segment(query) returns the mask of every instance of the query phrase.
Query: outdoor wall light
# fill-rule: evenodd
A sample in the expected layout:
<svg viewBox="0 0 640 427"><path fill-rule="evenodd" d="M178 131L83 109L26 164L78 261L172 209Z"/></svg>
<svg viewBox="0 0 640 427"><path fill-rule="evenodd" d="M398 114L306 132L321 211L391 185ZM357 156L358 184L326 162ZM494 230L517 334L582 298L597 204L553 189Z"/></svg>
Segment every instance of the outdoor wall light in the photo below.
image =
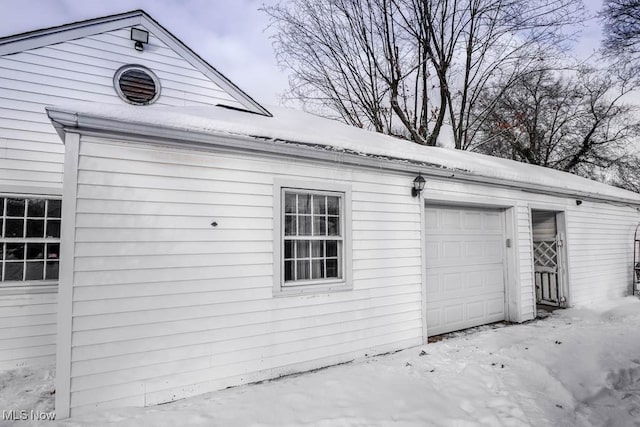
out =
<svg viewBox="0 0 640 427"><path fill-rule="evenodd" d="M149 34L147 31L136 28L131 28L131 40L135 41L134 48L138 51L143 51L144 45L148 43Z"/></svg>
<svg viewBox="0 0 640 427"><path fill-rule="evenodd" d="M421 176L420 172L419 175L413 180L412 197L417 197L423 190L425 186L426 180Z"/></svg>
<svg viewBox="0 0 640 427"><path fill-rule="evenodd" d="M576 200L576 205L579 206L583 203L582 200Z"/></svg>

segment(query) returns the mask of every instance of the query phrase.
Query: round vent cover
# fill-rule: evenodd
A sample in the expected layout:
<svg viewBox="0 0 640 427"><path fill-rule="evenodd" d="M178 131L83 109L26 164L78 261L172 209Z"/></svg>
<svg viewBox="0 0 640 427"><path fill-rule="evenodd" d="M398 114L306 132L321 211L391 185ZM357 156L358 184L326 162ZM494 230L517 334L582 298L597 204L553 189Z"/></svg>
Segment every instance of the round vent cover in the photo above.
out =
<svg viewBox="0 0 640 427"><path fill-rule="evenodd" d="M150 104L156 101L160 94L160 84L158 78L150 70L145 67L137 65L125 65L118 70L114 76L114 87L119 96L124 100L129 103L137 105L145 105Z"/></svg>

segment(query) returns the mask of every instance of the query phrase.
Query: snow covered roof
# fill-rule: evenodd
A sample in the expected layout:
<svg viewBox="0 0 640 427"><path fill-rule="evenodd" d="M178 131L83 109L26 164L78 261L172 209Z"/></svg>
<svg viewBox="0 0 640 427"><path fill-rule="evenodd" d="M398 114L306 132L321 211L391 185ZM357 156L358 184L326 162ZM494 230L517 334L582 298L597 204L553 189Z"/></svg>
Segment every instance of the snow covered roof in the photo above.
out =
<svg viewBox="0 0 640 427"><path fill-rule="evenodd" d="M268 107L274 117L269 117L221 107L157 107L151 108L126 105L108 105L92 103L81 103L66 107L47 107L48 114L57 127L82 127L101 119L120 123L122 130L140 134L141 125L147 128L184 131L186 136L197 134L249 138L264 142L274 141L348 153L366 157L386 158L394 162L408 162L418 166L417 170L448 172L453 176L473 176L482 182L498 182L527 189L537 188L550 189L562 194L615 201L640 205L640 194L621 189L561 171L466 151L437 147L423 146L381 134L361 129L299 111L278 107Z"/></svg>

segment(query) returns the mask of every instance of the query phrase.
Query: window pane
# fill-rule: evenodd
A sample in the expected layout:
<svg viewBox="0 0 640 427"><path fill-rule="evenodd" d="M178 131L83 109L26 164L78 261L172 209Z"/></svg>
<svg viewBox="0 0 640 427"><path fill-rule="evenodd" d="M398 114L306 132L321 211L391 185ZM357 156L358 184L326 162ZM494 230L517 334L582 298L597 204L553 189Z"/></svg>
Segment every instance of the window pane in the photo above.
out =
<svg viewBox="0 0 640 427"><path fill-rule="evenodd" d="M285 218L285 234L286 236L297 235L296 222L296 216L290 215L286 215Z"/></svg>
<svg viewBox="0 0 640 427"><path fill-rule="evenodd" d="M311 195L307 194L298 194L298 214L310 214L311 212L311 204L310 206L311 199Z"/></svg>
<svg viewBox="0 0 640 427"><path fill-rule="evenodd" d="M49 243L47 246L47 259L52 260L56 259L55 260L59 259L59 244L55 244Z"/></svg>
<svg viewBox="0 0 640 427"><path fill-rule="evenodd" d="M23 281L23 272L24 262L5 262L5 272L4 281Z"/></svg>
<svg viewBox="0 0 640 427"><path fill-rule="evenodd" d="M298 224L299 226L298 235L303 236L308 236L312 235L312 217L310 216L298 216Z"/></svg>
<svg viewBox="0 0 640 427"><path fill-rule="evenodd" d="M27 219L27 237L33 237L40 238L44 237L44 228L45 224L44 220L39 220Z"/></svg>
<svg viewBox="0 0 640 427"><path fill-rule="evenodd" d="M328 231L328 235L335 236L339 236L340 234L339 217L331 216L329 217L328 218L328 225L327 227Z"/></svg>
<svg viewBox="0 0 640 427"><path fill-rule="evenodd" d="M47 215L50 218L60 218L61 216L61 201L59 200L49 200L48 202Z"/></svg>
<svg viewBox="0 0 640 427"><path fill-rule="evenodd" d="M337 246L337 241L326 241L326 256L329 257L337 257L338 253Z"/></svg>
<svg viewBox="0 0 640 427"><path fill-rule="evenodd" d="M26 262L26 275L25 280L44 280L44 262Z"/></svg>
<svg viewBox="0 0 640 427"><path fill-rule="evenodd" d="M324 260L320 259L321 260L312 260L312 278L315 279L319 279L324 278Z"/></svg>
<svg viewBox="0 0 640 427"><path fill-rule="evenodd" d="M44 246L46 246L42 243L37 244L29 243L28 242L26 252L27 250L27 260L39 259L43 259L44 257Z"/></svg>
<svg viewBox="0 0 640 427"><path fill-rule="evenodd" d="M289 259L294 258L293 254L294 250L294 241L288 240L287 239L284 243L284 257L285 259Z"/></svg>
<svg viewBox="0 0 640 427"><path fill-rule="evenodd" d="M292 193L285 193L285 213L296 213L296 194Z"/></svg>
<svg viewBox="0 0 640 427"><path fill-rule="evenodd" d="M4 222L4 220L1 216L0 219L0 237L3 237L3 233L4 227L3 228Z"/></svg>
<svg viewBox="0 0 640 427"><path fill-rule="evenodd" d="M52 237L59 238L60 236L60 220L47 220L47 228L46 237Z"/></svg>
<svg viewBox="0 0 640 427"><path fill-rule="evenodd" d="M285 281L289 281L294 280L294 261L285 261L285 267L284 271L285 275Z"/></svg>
<svg viewBox="0 0 640 427"><path fill-rule="evenodd" d="M338 270L338 263L337 259L327 259L326 262L326 277L329 278L335 278L339 277Z"/></svg>
<svg viewBox="0 0 640 427"><path fill-rule="evenodd" d="M339 197L335 196L327 196L327 210L329 215L338 215L340 214L339 209Z"/></svg>
<svg viewBox="0 0 640 427"><path fill-rule="evenodd" d="M6 260L24 260L24 249L25 243L6 243Z"/></svg>
<svg viewBox="0 0 640 427"><path fill-rule="evenodd" d="M326 217L322 216L314 216L313 219L313 235L316 236L322 236L326 235Z"/></svg>
<svg viewBox="0 0 640 427"><path fill-rule="evenodd" d="M310 254L309 253L310 240L301 240L296 242L296 258L309 258Z"/></svg>
<svg viewBox="0 0 640 427"><path fill-rule="evenodd" d="M48 261L46 265L46 275L45 279L48 280L57 280L59 275L59 264L57 261L55 262Z"/></svg>
<svg viewBox="0 0 640 427"><path fill-rule="evenodd" d="M314 214L325 214L326 212L326 196L322 196L316 195L313 198L313 210Z"/></svg>
<svg viewBox="0 0 640 427"><path fill-rule="evenodd" d="M43 218L45 215L45 199L27 199L27 217L39 217Z"/></svg>
<svg viewBox="0 0 640 427"><path fill-rule="evenodd" d="M306 280L310 279L310 264L309 260L298 260L297 263L297 275L296 279L299 280Z"/></svg>
<svg viewBox="0 0 640 427"><path fill-rule="evenodd" d="M24 229L23 231L24 223L24 219L6 219L6 230L5 237L24 237Z"/></svg>
<svg viewBox="0 0 640 427"><path fill-rule="evenodd" d="M324 241L312 241L312 257L316 258L325 256L324 255Z"/></svg>
<svg viewBox="0 0 640 427"><path fill-rule="evenodd" d="M7 199L7 216L24 217L25 209L25 199Z"/></svg>

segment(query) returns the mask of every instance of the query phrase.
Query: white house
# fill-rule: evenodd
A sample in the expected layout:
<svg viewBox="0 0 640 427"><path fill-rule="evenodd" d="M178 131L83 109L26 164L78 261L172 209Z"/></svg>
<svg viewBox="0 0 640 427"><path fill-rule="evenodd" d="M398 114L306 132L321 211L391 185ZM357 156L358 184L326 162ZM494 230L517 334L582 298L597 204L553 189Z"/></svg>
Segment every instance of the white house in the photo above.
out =
<svg viewBox="0 0 640 427"><path fill-rule="evenodd" d="M112 61L102 67L102 95L63 100L46 98L47 114L53 126L42 121L42 134L62 153L49 130L55 128L65 145L60 268L58 296L56 412L60 418L108 406L153 405L209 391L423 344L428 336L501 320L520 322L536 317L536 304L563 306L596 304L606 298L631 293L634 230L640 219L640 195L564 173L466 152L417 145L278 107L266 111L191 53L141 11L41 32L44 38L82 28L85 33L21 48L6 59L40 50L82 45L85 57L100 45L94 39L117 40ZM194 80L218 85L218 100L208 93L194 100L161 103L172 85L192 86ZM200 71L199 78L184 74L179 78L163 69L159 51ZM57 204L46 201L43 217L23 215L26 228L31 220L56 223ZM56 288L48 281L8 285L21 289ZM136 49L133 28L149 31L149 41ZM41 262L46 275L49 257L22 260L26 272L31 262ZM33 184L39 193L20 193L46 195L44 180ZM73 71L66 70L52 87L57 89ZM22 315L25 322L40 315L31 308ZM54 235L34 243L58 245ZM51 194L50 200L60 200L59 184ZM427 180L422 192L413 189L422 179ZM32 76L26 69L14 85ZM17 298L30 303L35 296L24 295ZM39 38L27 35L15 43ZM33 113L41 121L43 111Z"/></svg>
<svg viewBox="0 0 640 427"><path fill-rule="evenodd" d="M116 72L136 77L136 69L147 70L157 85L154 95L158 95L150 109L162 106L225 105L262 114L269 113L142 11L126 13L17 35L0 39L0 324L0 369L52 361L55 357L56 311L56 298L58 283L59 228L63 170L63 145L49 122L44 109L46 105L77 101L123 104L122 92L114 83ZM139 29L141 38L148 32L148 41L138 51L131 35Z"/></svg>

